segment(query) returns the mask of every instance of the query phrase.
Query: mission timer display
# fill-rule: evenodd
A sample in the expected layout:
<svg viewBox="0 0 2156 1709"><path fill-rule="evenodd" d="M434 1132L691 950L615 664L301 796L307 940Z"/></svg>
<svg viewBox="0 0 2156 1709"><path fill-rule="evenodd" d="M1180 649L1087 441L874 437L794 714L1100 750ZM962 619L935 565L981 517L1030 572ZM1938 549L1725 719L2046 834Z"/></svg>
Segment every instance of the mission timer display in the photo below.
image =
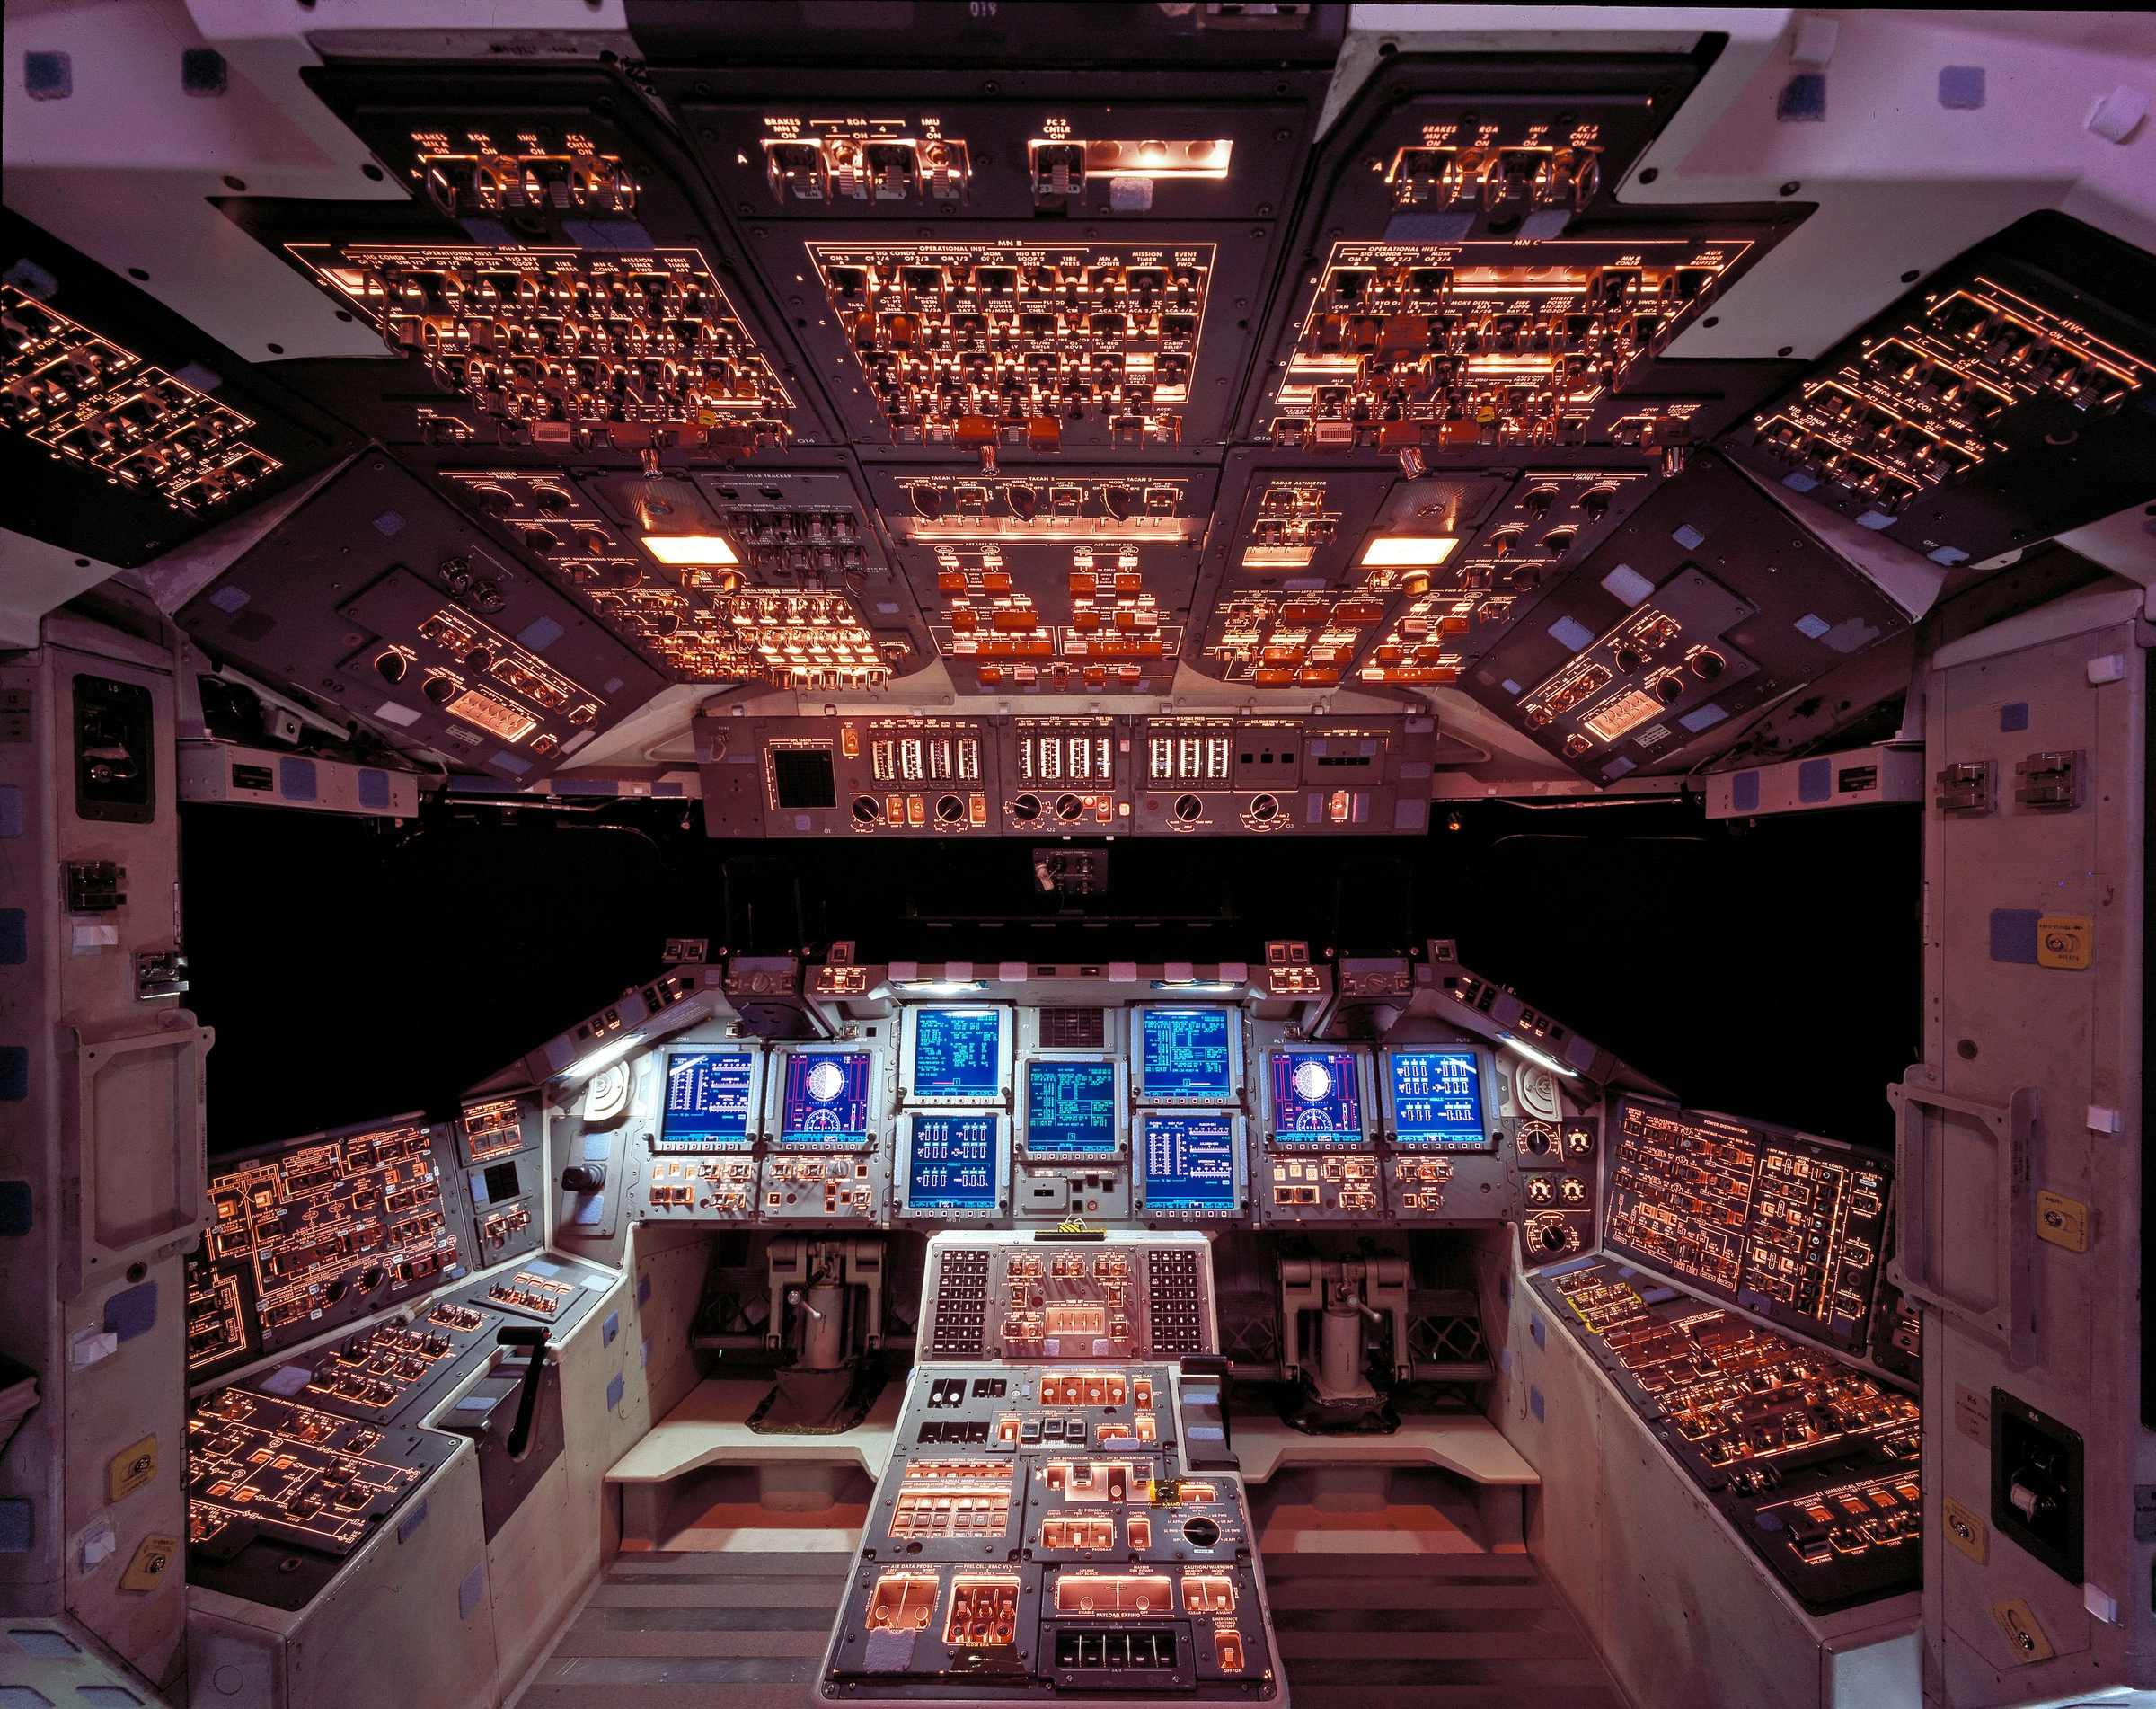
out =
<svg viewBox="0 0 2156 1709"><path fill-rule="evenodd" d="M1144 1124L1145 1199L1147 1209L1186 1209L1231 1212L1235 1209L1234 1149L1234 1119L1225 1114L1150 1115Z"/></svg>
<svg viewBox="0 0 2156 1709"><path fill-rule="evenodd" d="M998 1181L997 1149L999 1117L992 1115L916 1115L912 1118L908 1202L910 1209L994 1210L997 1208Z"/></svg>
<svg viewBox="0 0 2156 1709"><path fill-rule="evenodd" d="M1150 1007L1141 1012L1140 1094L1147 1098L1194 1102L1233 1102L1236 1094L1231 1014L1226 1009Z"/></svg>
<svg viewBox="0 0 2156 1709"><path fill-rule="evenodd" d="M1033 1154L1096 1155L1111 1153L1116 1147L1115 1065L1106 1062L1037 1059L1028 1064L1026 1147Z"/></svg>
<svg viewBox="0 0 2156 1709"><path fill-rule="evenodd" d="M918 1098L994 1099L1001 1094L1000 1071L1004 1016L1000 1008L920 1008L911 1013L914 1033L912 1093Z"/></svg>
<svg viewBox="0 0 2156 1709"><path fill-rule="evenodd" d="M1494 1148L1494 1141L1485 1126L1480 1065L1471 1050L1393 1051L1388 1058L1395 1142L1404 1147L1463 1150Z"/></svg>
<svg viewBox="0 0 2156 1709"><path fill-rule="evenodd" d="M867 1052L819 1052L789 1055L784 1080L780 1138L782 1144L830 1145L862 1143L870 1137L870 1058Z"/></svg>
<svg viewBox="0 0 2156 1709"><path fill-rule="evenodd" d="M1356 1058L1353 1052L1279 1052L1270 1057L1271 1112L1275 1140L1284 1144L1361 1139L1364 1131Z"/></svg>
<svg viewBox="0 0 2156 1709"><path fill-rule="evenodd" d="M667 1066L666 1102L658 1146L661 1149L702 1150L747 1148L748 1142L748 1120L754 1085L755 1058L745 1052L684 1052L674 1054Z"/></svg>

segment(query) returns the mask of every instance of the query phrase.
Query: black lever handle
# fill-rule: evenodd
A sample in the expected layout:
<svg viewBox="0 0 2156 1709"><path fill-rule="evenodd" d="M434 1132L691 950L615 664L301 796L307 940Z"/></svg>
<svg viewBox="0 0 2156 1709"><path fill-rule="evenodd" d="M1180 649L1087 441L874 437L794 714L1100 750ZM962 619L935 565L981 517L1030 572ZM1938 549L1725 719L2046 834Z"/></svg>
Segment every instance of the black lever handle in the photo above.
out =
<svg viewBox="0 0 2156 1709"><path fill-rule="evenodd" d="M508 1439L507 1448L511 1459L521 1459L528 1447L548 1340L544 1328L506 1326L498 1331L498 1343L509 1347L526 1346L531 1349L530 1358L525 1368L517 1413Z"/></svg>

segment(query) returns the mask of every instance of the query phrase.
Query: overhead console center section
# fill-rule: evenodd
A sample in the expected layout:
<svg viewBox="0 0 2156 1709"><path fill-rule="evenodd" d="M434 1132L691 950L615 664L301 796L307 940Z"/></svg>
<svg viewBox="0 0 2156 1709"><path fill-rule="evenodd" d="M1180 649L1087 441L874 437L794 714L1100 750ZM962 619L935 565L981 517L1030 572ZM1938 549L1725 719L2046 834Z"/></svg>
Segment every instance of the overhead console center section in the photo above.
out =
<svg viewBox="0 0 2156 1709"><path fill-rule="evenodd" d="M910 713L895 711L853 715L750 717L700 715L694 723L707 833L714 837L1038 837L1041 833L1155 836L1422 834L1427 831L1437 721L1429 715L1157 713L1148 715Z"/></svg>
<svg viewBox="0 0 2156 1709"><path fill-rule="evenodd" d="M930 1241L918 1324L922 1359L910 1377L897 1431L821 1669L825 1695L914 1703L976 1703L1034 1697L1045 1690L1111 1694L1116 1701L1281 1701L1285 1692L1247 1499L1226 1448L1209 1244L1199 1233L1077 1237L944 1233Z"/></svg>

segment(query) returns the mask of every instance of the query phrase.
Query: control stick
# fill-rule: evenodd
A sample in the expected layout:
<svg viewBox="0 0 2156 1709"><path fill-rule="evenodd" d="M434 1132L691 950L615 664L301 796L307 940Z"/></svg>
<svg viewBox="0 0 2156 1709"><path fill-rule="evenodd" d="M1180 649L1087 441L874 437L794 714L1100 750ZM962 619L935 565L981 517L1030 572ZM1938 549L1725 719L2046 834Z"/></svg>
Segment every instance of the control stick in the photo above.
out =
<svg viewBox="0 0 2156 1709"><path fill-rule="evenodd" d="M517 1413L506 1444L511 1460L521 1460L528 1448L548 1342L547 1332L542 1327L506 1326L498 1331L498 1342L506 1347L530 1347L530 1359L525 1368Z"/></svg>

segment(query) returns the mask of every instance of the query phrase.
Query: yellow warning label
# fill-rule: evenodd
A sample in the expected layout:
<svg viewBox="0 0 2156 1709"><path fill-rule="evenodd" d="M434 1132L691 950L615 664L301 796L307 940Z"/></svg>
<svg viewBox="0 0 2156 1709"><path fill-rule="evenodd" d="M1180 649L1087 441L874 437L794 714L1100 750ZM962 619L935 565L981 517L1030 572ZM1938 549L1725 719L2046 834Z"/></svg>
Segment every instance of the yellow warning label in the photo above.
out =
<svg viewBox="0 0 2156 1709"><path fill-rule="evenodd" d="M1988 1554L1988 1535L1985 1524L1970 1510L1951 1497L1943 1498L1941 1508L1944 1533L1948 1542L1980 1565L1985 1563Z"/></svg>
<svg viewBox="0 0 2156 1709"><path fill-rule="evenodd" d="M2074 1253L2085 1253L2090 1249L2090 1209L2084 1204L2044 1190L2037 1193L2037 1231L2039 1238Z"/></svg>
<svg viewBox="0 0 2156 1709"><path fill-rule="evenodd" d="M2037 961L2039 965L2066 970L2086 970L2092 964L2093 921L2087 916L2043 916L2037 921Z"/></svg>

